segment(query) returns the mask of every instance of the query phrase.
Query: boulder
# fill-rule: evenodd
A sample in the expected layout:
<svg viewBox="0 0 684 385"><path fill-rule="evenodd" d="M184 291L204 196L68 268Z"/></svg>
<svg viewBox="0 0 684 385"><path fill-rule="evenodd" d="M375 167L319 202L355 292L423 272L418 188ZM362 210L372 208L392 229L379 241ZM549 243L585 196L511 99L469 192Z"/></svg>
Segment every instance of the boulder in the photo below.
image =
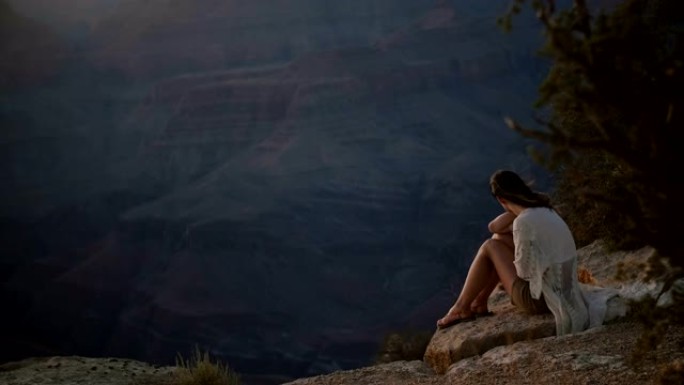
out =
<svg viewBox="0 0 684 385"><path fill-rule="evenodd" d="M462 378L473 376L489 367L520 367L529 366L530 361L545 360L547 364L558 366L567 365L570 370L577 371L601 367L608 370L624 368L624 356L617 354L600 354L590 351L582 351L556 352L552 354L544 355L543 349L534 349L532 345L524 343L516 343L512 345L500 346L488 351L480 356L464 359L450 366L446 374L450 376L458 376ZM556 337L545 342L541 340L535 344L539 346L548 345L579 337L575 335L574 337L566 336ZM606 331L601 328L596 328L583 333L590 334Z"/></svg>
<svg viewBox="0 0 684 385"><path fill-rule="evenodd" d="M336 372L328 375L324 375L302 379L284 384L285 385L344 385L348 384L363 385L396 384L415 385L427 383L435 379L435 373L421 361L395 361L395 362L352 370Z"/></svg>
<svg viewBox="0 0 684 385"><path fill-rule="evenodd" d="M538 339L555 335L555 321L551 314L538 315L530 316L518 310L510 303L508 295L500 290L490 300L489 308L496 314L490 317L482 317L472 321L460 323L448 328L436 331L431 340L424 356L424 361L439 374L445 374L451 365L465 358L482 354L495 347L512 344L519 341Z"/></svg>
<svg viewBox="0 0 684 385"><path fill-rule="evenodd" d="M552 314L531 316L518 311L509 301L509 297L500 290L490 300L489 306L496 315L458 324L444 330L436 331L425 353L424 361L439 374L446 373L452 365L466 358L481 355L483 360L495 353L492 349L517 342L555 336L555 322ZM580 265L579 274L586 276L584 281L592 284L583 286L584 292L598 294L606 304L604 322L612 322L625 316L629 309L629 300L641 298L646 295L655 295L663 285L658 282L643 283L645 265L654 252L653 248L645 247L635 251L607 252L605 245L598 241L579 250L578 257ZM509 356L502 361L518 360L523 358L516 356L516 349L504 350ZM457 367L469 367L469 361L465 361ZM587 357L581 356L579 361ZM495 361L501 361L501 356Z"/></svg>

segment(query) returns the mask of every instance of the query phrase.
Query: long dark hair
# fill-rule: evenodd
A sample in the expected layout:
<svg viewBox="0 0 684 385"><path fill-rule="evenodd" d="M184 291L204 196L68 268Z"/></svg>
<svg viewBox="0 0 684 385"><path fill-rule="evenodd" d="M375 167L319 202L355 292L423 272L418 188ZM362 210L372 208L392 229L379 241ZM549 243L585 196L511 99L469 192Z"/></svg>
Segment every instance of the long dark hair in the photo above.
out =
<svg viewBox="0 0 684 385"><path fill-rule="evenodd" d="M543 207L552 208L550 197L546 194L531 190L529 186L515 172L507 170L498 170L490 177L490 186L492 195L505 199L511 202L527 208L534 207Z"/></svg>

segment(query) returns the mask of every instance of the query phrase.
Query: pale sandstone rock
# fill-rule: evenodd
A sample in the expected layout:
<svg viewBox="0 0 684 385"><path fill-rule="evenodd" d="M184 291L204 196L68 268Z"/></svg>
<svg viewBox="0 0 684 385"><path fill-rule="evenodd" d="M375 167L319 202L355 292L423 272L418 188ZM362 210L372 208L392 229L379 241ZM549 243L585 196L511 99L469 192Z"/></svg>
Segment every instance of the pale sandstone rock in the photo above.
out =
<svg viewBox="0 0 684 385"><path fill-rule="evenodd" d="M555 321L551 314L530 316L518 310L509 302L509 298L504 292L499 292L490 299L490 309L496 314L492 316L479 318L473 321L463 322L442 330L437 330L429 344L423 360L439 374L444 374L453 363L471 356L480 355L497 346L512 344L516 342L547 337L555 335Z"/></svg>
<svg viewBox="0 0 684 385"><path fill-rule="evenodd" d="M608 253L605 248L604 242L598 240L578 250L578 264L588 269L593 277L598 281L598 286L619 288L627 282L631 283L643 280L646 272L645 265L650 257L654 255L655 251L652 247L646 247L633 251L619 251ZM621 263L625 280L618 279L617 274Z"/></svg>
<svg viewBox="0 0 684 385"><path fill-rule="evenodd" d="M490 299L489 307L497 314L492 317L478 319L474 321L461 323L444 330L436 330L423 359L438 373L443 374L453 364L465 358L481 354L499 346L512 344L516 342L555 336L555 323L552 315L533 316L527 315L515 309L509 302L509 298L504 292L499 292ZM628 300L655 294L659 288L658 283L644 283L639 280L643 277L642 265L653 255L653 249L646 247L633 252L623 252L607 253L602 243L597 241L588 246L578 250L580 264L590 272L596 287L612 289L619 295L608 299L604 322L610 322L625 316L628 311ZM621 261L629 281L621 281L617 279L618 265Z"/></svg>
<svg viewBox="0 0 684 385"><path fill-rule="evenodd" d="M554 352L553 354L545 354L539 349L533 349L533 345L523 342L496 347L479 356L475 356L456 362L448 368L447 375L457 376L466 381L470 376L478 375L488 368L527 368L533 360L544 360L549 366L566 366L575 371L588 370L600 367L604 370L616 370L624 368L625 360L621 354L599 354L589 351ZM606 327L598 327L582 333L557 337L549 337L536 341L537 345L550 344L562 344L564 340L569 341L583 335L599 334L606 331Z"/></svg>
<svg viewBox="0 0 684 385"><path fill-rule="evenodd" d="M427 380L433 379L436 377L434 372L422 361L398 361L390 363L353 370L337 372L332 374L319 376L297 380L283 385L339 385L343 384L368 385L393 384L420 384Z"/></svg>
<svg viewBox="0 0 684 385"><path fill-rule="evenodd" d="M32 385L36 384L49 385L70 385L74 384L95 385L121 385L144 384L146 378L162 378L170 377L174 367L155 367L143 362L128 359L110 358L90 358L74 356L66 357L33 358L16 362L7 363L0 366L0 384L7 385Z"/></svg>
<svg viewBox="0 0 684 385"><path fill-rule="evenodd" d="M497 347L490 350L481 356L474 356L459 361L451 365L448 369L446 376L457 377L466 383L474 381L485 368L520 368L525 367L527 363L535 360L540 359L538 352L530 351L524 344L517 343L512 345L502 346Z"/></svg>
<svg viewBox="0 0 684 385"><path fill-rule="evenodd" d="M627 363L632 349L642 327L636 322L618 322L575 334L521 342L495 348L481 355L464 359L451 366L445 375L430 375L418 360L410 363L399 362L347 371L342 371L312 378L298 380L289 384L302 385L433 385L532 384L575 385L579 384L614 385L652 383L659 375L662 365L684 359L684 353L680 348L684 340L684 327L678 326L671 328L667 333L664 344L645 358L641 366L635 368ZM422 369L406 370L406 365Z"/></svg>

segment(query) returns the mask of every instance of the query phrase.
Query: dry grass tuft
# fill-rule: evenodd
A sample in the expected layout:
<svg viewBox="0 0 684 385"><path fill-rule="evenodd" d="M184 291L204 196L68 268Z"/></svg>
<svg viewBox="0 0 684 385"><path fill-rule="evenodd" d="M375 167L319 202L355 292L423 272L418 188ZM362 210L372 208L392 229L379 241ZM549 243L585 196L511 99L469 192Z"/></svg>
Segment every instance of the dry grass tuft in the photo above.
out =
<svg viewBox="0 0 684 385"><path fill-rule="evenodd" d="M186 360L179 354L176 362L178 369L175 371L172 385L239 385L239 376L228 367L218 361L212 362L209 356L208 352L202 353L197 347L194 354L190 359Z"/></svg>
<svg viewBox="0 0 684 385"><path fill-rule="evenodd" d="M396 332L386 335L377 354L375 364L381 364L396 361L403 361L422 360L433 333L430 331L405 331L403 332Z"/></svg>

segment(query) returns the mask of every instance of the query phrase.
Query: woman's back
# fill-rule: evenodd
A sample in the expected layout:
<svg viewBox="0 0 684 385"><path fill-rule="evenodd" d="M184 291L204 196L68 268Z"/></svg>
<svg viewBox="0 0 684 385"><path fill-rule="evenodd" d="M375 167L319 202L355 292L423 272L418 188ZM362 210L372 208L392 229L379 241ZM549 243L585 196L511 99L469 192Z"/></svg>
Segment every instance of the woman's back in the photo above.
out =
<svg viewBox="0 0 684 385"><path fill-rule="evenodd" d="M552 209L541 207L525 209L515 220L513 226L514 236L516 230L519 232L525 232L528 234L520 234L521 241L526 239L534 243L544 258L548 258L549 263L559 263L576 257L576 247L572 234L567 225L559 215Z"/></svg>
<svg viewBox="0 0 684 385"><path fill-rule="evenodd" d="M556 319L557 333L560 335L584 330L588 325L588 312L576 277L577 259L576 247L571 233L565 222L552 209L544 208L527 208L514 220L514 242L516 242L515 265L520 277L529 280L531 293L534 298L539 298L543 293L545 301Z"/></svg>

